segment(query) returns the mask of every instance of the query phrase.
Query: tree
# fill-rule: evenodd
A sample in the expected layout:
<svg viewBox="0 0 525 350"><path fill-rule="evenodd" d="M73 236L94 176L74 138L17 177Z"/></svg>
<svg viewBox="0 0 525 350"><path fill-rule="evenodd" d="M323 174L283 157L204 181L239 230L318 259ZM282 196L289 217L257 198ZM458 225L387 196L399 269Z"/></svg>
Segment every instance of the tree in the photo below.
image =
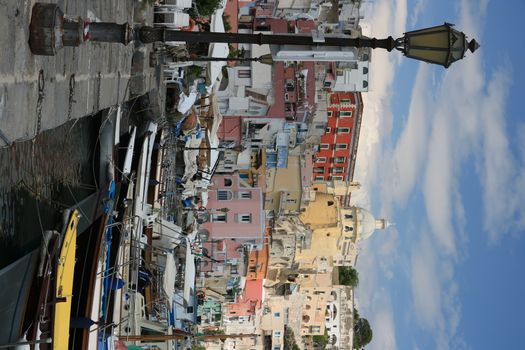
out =
<svg viewBox="0 0 525 350"><path fill-rule="evenodd" d="M294 333L292 329L286 326L285 325L284 342L284 350L298 350L299 348L297 344L296 345L295 337Z"/></svg>
<svg viewBox="0 0 525 350"><path fill-rule="evenodd" d="M371 339L372 341L373 333L371 327L367 319L363 318L359 318L354 324L354 328L353 349L360 349L364 346L370 343Z"/></svg>
<svg viewBox="0 0 525 350"><path fill-rule="evenodd" d="M227 57L230 58L244 58L245 54L245 49L243 48L239 49L235 49L230 43L229 46L229 53Z"/></svg>
<svg viewBox="0 0 525 350"><path fill-rule="evenodd" d="M192 7L188 12L192 18L207 17L211 16L215 11L217 9L221 6L221 0L198 0L200 1L196 1L196 3L195 7Z"/></svg>
<svg viewBox="0 0 525 350"><path fill-rule="evenodd" d="M312 338L314 343L314 347L317 349L325 349L329 341L329 337L326 328L325 331L323 335L314 335Z"/></svg>
<svg viewBox="0 0 525 350"><path fill-rule="evenodd" d="M230 22L229 23L230 17L229 15L222 15L223 21L225 32L230 32L232 28Z"/></svg>
<svg viewBox="0 0 525 350"><path fill-rule="evenodd" d="M342 285L348 286L355 287L359 284L359 275L357 271L357 270L352 267L348 266L342 266L338 268L339 282Z"/></svg>

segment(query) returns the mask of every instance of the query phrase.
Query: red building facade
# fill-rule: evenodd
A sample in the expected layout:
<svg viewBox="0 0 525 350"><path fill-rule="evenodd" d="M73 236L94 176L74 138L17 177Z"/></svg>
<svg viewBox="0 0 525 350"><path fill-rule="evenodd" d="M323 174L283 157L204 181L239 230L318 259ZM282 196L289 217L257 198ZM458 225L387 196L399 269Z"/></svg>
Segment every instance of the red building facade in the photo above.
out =
<svg viewBox="0 0 525 350"><path fill-rule="evenodd" d="M334 92L329 95L329 104L327 108L328 119L324 135L322 135L319 149L316 154L313 172L313 179L317 181L330 181L334 180L351 181L353 177L363 106L361 93L349 92Z"/></svg>

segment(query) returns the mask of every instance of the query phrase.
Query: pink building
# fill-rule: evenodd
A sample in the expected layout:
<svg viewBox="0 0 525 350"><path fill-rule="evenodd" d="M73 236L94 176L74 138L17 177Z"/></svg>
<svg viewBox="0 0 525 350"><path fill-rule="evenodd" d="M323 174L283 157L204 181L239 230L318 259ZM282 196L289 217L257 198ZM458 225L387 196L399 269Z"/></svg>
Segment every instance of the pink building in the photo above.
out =
<svg viewBox="0 0 525 350"><path fill-rule="evenodd" d="M263 194L259 187L252 187L239 177L238 173L223 175L216 174L213 178L213 182L208 193L209 198L207 208L210 214L209 220L200 226L209 232L209 239L213 241L223 239L242 239L253 240L253 243L262 243L263 241L265 226L265 222Z"/></svg>

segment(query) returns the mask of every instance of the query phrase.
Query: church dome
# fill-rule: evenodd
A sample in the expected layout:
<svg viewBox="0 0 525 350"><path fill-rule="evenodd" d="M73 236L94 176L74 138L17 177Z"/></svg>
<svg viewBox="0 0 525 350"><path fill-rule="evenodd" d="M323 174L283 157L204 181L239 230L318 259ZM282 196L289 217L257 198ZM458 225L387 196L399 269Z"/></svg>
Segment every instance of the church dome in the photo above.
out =
<svg viewBox="0 0 525 350"><path fill-rule="evenodd" d="M368 238L373 234L376 229L384 229L389 226L387 221L384 219L377 219L367 210L359 207L355 207L355 223L356 237L356 241L364 240Z"/></svg>

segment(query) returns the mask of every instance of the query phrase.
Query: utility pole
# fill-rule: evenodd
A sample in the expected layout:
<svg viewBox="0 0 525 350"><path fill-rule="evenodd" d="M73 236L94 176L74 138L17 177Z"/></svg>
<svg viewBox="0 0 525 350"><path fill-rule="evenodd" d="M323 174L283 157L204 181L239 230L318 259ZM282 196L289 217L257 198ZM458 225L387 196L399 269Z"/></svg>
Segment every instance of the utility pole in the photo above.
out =
<svg viewBox="0 0 525 350"><path fill-rule="evenodd" d="M124 336L120 337L121 340L126 341L145 341L143 342L152 341L178 340L189 338L192 338L198 340L229 339L251 337L261 336L258 334L219 334L197 335L188 335L177 333L179 334L169 334L161 335L163 334L155 335L132 335Z"/></svg>

